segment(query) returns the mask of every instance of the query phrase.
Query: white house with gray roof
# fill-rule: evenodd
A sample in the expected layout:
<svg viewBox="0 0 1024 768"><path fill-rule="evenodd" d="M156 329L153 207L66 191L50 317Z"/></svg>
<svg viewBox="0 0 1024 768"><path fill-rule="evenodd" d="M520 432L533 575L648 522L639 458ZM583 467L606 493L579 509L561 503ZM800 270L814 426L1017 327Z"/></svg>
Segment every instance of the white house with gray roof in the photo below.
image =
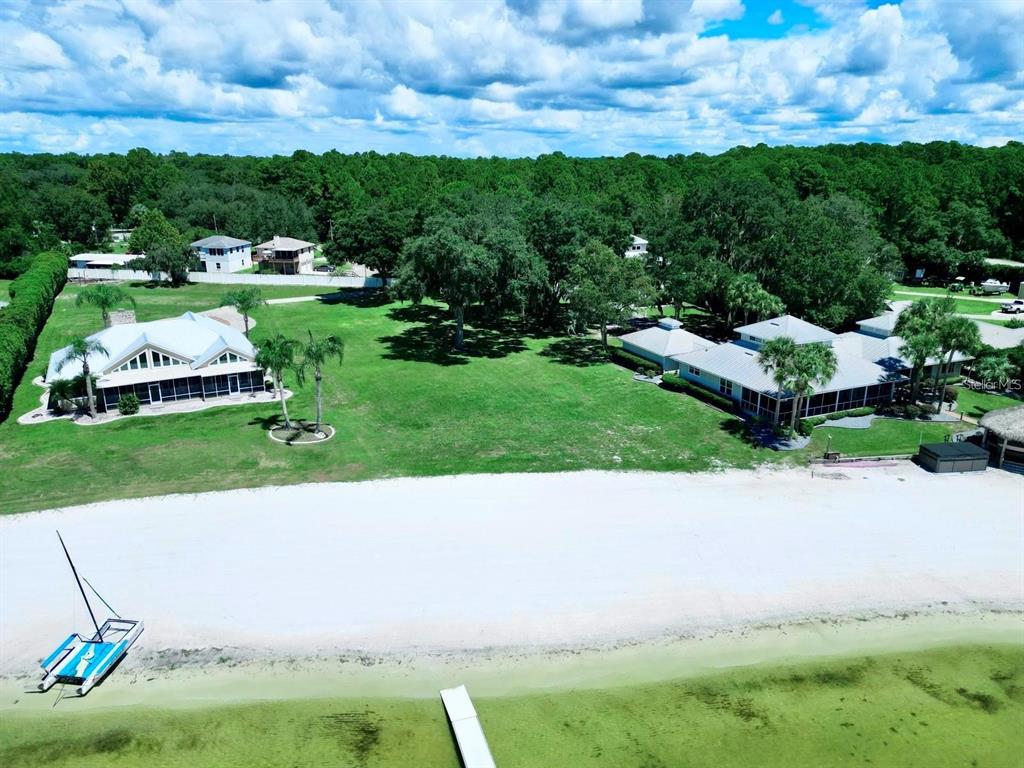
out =
<svg viewBox="0 0 1024 768"><path fill-rule="evenodd" d="M683 329L679 320L672 318L662 318L655 326L620 336L620 340L624 350L659 365L663 371L677 370L679 364L674 360L673 356L714 346L714 342L705 339Z"/></svg>
<svg viewBox="0 0 1024 768"><path fill-rule="evenodd" d="M243 333L206 316L187 312L178 317L140 323L131 323L112 326L87 337L100 343L107 352L89 356L90 373L96 377L96 398L98 411L115 410L121 395L134 393L142 404L198 398L204 399L265 390L265 373L255 362L256 350ZM49 384L58 379L73 379L82 373L81 361L71 361L61 369L68 347L51 354L45 380Z"/></svg>
<svg viewBox="0 0 1024 768"><path fill-rule="evenodd" d="M241 271L252 266L252 243L248 241L222 235L215 235L191 242L191 247L195 256L199 259L202 265L202 270L208 272L229 273Z"/></svg>
<svg viewBox="0 0 1024 768"><path fill-rule="evenodd" d="M294 238L275 235L272 240L259 244L255 248L257 261L261 264L261 269L269 267L279 274L313 274L314 268L315 243Z"/></svg>

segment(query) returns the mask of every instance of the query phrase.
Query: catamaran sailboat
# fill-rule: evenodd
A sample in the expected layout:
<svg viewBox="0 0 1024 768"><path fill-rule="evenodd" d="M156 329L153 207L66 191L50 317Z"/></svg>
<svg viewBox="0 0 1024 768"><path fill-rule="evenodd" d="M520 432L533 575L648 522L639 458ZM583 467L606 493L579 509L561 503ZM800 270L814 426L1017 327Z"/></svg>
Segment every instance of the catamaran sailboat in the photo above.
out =
<svg viewBox="0 0 1024 768"><path fill-rule="evenodd" d="M142 633L144 626L142 621L121 618L88 582L90 588L114 615L99 626L68 549L58 533L59 539L94 626L95 633L86 637L74 631L48 656L40 664L45 673L38 687L40 691L46 691L58 683L75 686L78 695L83 696L104 679L117 665Z"/></svg>

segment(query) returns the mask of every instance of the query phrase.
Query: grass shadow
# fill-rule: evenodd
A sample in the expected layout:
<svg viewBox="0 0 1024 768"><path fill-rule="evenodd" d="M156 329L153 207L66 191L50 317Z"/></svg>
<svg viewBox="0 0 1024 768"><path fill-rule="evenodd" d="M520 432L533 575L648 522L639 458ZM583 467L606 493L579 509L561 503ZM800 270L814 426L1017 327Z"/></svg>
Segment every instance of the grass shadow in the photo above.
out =
<svg viewBox="0 0 1024 768"><path fill-rule="evenodd" d="M719 425L719 429L733 437L738 439L745 444L755 448L767 449L770 446L765 443L766 437L765 433L755 428L751 422L737 416L723 420Z"/></svg>
<svg viewBox="0 0 1024 768"><path fill-rule="evenodd" d="M342 304L362 308L370 308L383 306L393 301L384 290L377 288L358 288L354 289L345 289L317 295L319 302L326 305Z"/></svg>
<svg viewBox="0 0 1024 768"><path fill-rule="evenodd" d="M448 312L440 307L424 304L410 304L391 309L388 313L389 320L414 324L395 334L377 339L388 349L381 357L385 359L432 363L439 365L465 365L473 358L500 358L527 350L523 338L526 334L518 322L506 319L489 319L483 316L468 318L464 330L464 344L462 349L454 349L453 344L455 325Z"/></svg>
<svg viewBox="0 0 1024 768"><path fill-rule="evenodd" d="M249 426L258 426L262 430L270 430L283 425L283 419L280 413L267 416L260 416L254 417L248 423Z"/></svg>
<svg viewBox="0 0 1024 768"><path fill-rule="evenodd" d="M571 337L555 341L546 347L539 354L555 363L577 367L588 367L608 363L610 359L607 349L600 340L580 337Z"/></svg>

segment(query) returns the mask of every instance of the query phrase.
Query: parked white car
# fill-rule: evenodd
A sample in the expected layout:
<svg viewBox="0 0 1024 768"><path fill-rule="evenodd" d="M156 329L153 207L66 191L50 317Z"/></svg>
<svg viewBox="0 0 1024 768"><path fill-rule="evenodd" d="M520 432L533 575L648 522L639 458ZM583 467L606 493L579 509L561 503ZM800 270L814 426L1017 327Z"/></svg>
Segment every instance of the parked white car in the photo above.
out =
<svg viewBox="0 0 1024 768"><path fill-rule="evenodd" d="M1009 314L1017 314L1024 313L1024 299L1017 299L1013 301L1001 304L1001 312Z"/></svg>

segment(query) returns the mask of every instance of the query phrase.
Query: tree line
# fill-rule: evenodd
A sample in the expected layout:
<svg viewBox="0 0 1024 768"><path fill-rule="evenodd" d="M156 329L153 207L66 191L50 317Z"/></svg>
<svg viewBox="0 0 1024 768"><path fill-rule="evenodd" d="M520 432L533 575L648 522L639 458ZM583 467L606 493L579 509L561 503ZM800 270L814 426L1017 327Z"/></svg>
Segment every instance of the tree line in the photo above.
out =
<svg viewBox="0 0 1024 768"><path fill-rule="evenodd" d="M180 277L189 265L184 243L216 232L258 241L280 234L321 242L332 264L360 263L397 280L396 292L410 299L430 297L447 303L458 326L467 306L480 304L491 312L515 311L541 324L574 324L614 318L625 301L649 300L677 313L687 304L704 306L732 322L787 311L835 330L880 310L891 280L922 270L938 279L990 277L984 258L1024 258L1024 145L1014 142L1000 148L979 148L948 141L925 144L737 148L720 155L626 156L619 158L571 158L558 153L531 159L465 159L370 153L243 157L153 153L139 148L122 155L0 155L0 274L23 272L32 254L44 249L101 250L110 247L106 233L113 224L136 228L131 248L146 251L150 266ZM634 232L651 241L643 275L611 264L606 254L621 255Z"/></svg>

